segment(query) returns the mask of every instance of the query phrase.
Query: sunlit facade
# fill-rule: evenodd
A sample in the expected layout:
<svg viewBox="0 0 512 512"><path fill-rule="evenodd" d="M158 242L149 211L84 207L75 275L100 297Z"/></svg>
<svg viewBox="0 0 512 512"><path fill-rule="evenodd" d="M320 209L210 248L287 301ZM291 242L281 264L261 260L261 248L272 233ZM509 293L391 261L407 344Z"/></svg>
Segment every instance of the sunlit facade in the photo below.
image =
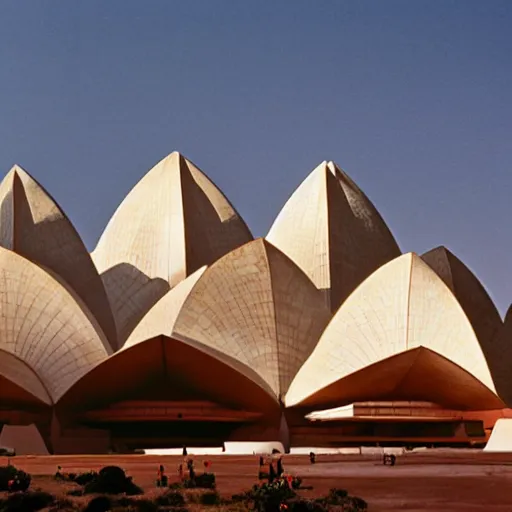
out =
<svg viewBox="0 0 512 512"><path fill-rule="evenodd" d="M51 453L97 453L147 447L218 446L227 441L280 441L284 446L415 445L483 445L496 419L507 416L512 394L510 390L512 314L503 322L482 284L459 259L442 246L423 255L403 254L377 209L351 179L333 162L322 162L295 191L276 218L266 238L255 238L227 198L197 166L175 151L152 168L129 193L114 214L91 255L66 215L50 195L20 167L14 166L0 185L0 308L0 425L35 425Z"/></svg>

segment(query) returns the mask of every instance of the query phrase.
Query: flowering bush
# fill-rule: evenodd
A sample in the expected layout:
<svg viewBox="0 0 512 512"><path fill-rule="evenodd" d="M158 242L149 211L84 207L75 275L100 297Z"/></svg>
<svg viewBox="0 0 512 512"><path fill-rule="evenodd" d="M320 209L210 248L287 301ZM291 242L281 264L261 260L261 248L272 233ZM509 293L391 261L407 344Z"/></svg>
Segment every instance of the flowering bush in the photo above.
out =
<svg viewBox="0 0 512 512"><path fill-rule="evenodd" d="M0 491L24 491L28 489L30 485L31 480L31 476L23 471L18 469L11 465L7 465L9 466L0 467Z"/></svg>
<svg viewBox="0 0 512 512"><path fill-rule="evenodd" d="M254 510L261 512L278 512L283 509L282 506L288 500L293 498L297 495L286 478L280 478L271 483L265 483L261 485L255 485L247 495L248 498L254 501Z"/></svg>

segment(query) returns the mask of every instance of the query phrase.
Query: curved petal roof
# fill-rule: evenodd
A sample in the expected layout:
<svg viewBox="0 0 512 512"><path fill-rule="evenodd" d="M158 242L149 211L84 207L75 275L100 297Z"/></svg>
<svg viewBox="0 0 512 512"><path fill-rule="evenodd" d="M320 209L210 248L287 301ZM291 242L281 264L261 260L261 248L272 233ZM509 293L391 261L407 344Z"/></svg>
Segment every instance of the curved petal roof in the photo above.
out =
<svg viewBox="0 0 512 512"><path fill-rule="evenodd" d="M4 350L0 350L0 398L3 405L11 403L36 403L48 405L52 405L52 399L44 384L35 371L31 368L23 361L14 355Z"/></svg>
<svg viewBox="0 0 512 512"><path fill-rule="evenodd" d="M400 250L390 231L374 206L348 175L333 162L324 161L309 175L291 196L277 217L266 238L295 262L310 278L318 288L325 291L327 302L333 312L361 282L380 266L400 255Z"/></svg>
<svg viewBox="0 0 512 512"><path fill-rule="evenodd" d="M172 337L175 322L183 304L195 284L205 271L207 267L202 267L172 289L155 304L136 327L122 348L125 349L160 335L164 335Z"/></svg>
<svg viewBox="0 0 512 512"><path fill-rule="evenodd" d="M112 346L116 347L116 332L114 320L103 284L89 254L80 237L69 220L58 205L39 183L34 180L28 173L18 166L14 166L6 176L0 185L0 245L17 253L57 275L79 296L96 318Z"/></svg>
<svg viewBox="0 0 512 512"><path fill-rule="evenodd" d="M459 366L436 352L424 347L416 347L392 356L363 368L329 385L310 396L299 405L303 407L315 408L333 405L346 405L356 402L366 402L370 396L372 400L389 401L426 401L457 410L474 410L501 409L505 404L487 387L482 382Z"/></svg>
<svg viewBox="0 0 512 512"><path fill-rule="evenodd" d="M38 266L14 252L0 247L0 307L2 314L0 321L0 349L13 354L23 361L37 373L54 402L81 376L94 365L106 357L111 349L101 329L95 327L96 322L87 308L80 306L76 298L57 280Z"/></svg>
<svg viewBox="0 0 512 512"><path fill-rule="evenodd" d="M409 253L393 260L375 272L357 288L340 308L325 330L315 350L300 370L289 389L286 399L286 405L293 406L306 401L311 396L322 391L329 386L371 365L413 349L423 347L453 363L472 375L494 392L495 388L483 353L470 323L456 299L448 288L432 269L415 254ZM424 387L430 386L427 380Z"/></svg>
<svg viewBox="0 0 512 512"><path fill-rule="evenodd" d="M503 324L497 332L488 347L487 354L498 394L504 400L508 407L512 407L512 382L511 378L512 372L512 304L508 310Z"/></svg>
<svg viewBox="0 0 512 512"><path fill-rule="evenodd" d="M114 214L101 237L93 254L93 259L104 280L116 318L118 332L121 340L125 340L140 319L169 289L203 266L210 264L233 249L251 240L252 236L247 226L227 199L213 183L191 162L177 152L173 152L149 171L129 193ZM149 286L153 288L149 292L143 291Z"/></svg>
<svg viewBox="0 0 512 512"><path fill-rule="evenodd" d="M471 323L486 357L488 353L488 348L496 334L503 324L500 316L493 302L482 284L466 265L445 247L441 246L424 253L421 257L436 273L450 289L457 299Z"/></svg>
<svg viewBox="0 0 512 512"><path fill-rule="evenodd" d="M60 400L59 405L79 409L96 408L127 400L151 400L202 401L209 400L222 405L263 413L270 412L279 408L276 398L263 380L251 369L208 347L184 342L164 336L156 337L124 348L99 364L78 381Z"/></svg>
<svg viewBox="0 0 512 512"><path fill-rule="evenodd" d="M330 316L321 294L302 271L285 255L265 240L258 239L230 252L207 269L189 293L174 324L173 336L186 341L193 340L216 350L240 362L256 371L269 385L277 397L283 396L295 374L314 348Z"/></svg>

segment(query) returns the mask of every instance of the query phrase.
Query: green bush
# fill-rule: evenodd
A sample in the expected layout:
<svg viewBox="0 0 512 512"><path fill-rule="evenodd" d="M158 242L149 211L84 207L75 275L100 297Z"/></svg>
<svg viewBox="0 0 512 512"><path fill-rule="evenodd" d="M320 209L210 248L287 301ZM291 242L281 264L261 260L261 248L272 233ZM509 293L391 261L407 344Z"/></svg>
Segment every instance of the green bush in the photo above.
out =
<svg viewBox="0 0 512 512"><path fill-rule="evenodd" d="M100 470L96 477L85 486L84 491L85 494L97 493L112 494L138 495L143 493L142 489L135 485L130 477L127 477L122 469L116 466L106 466Z"/></svg>
<svg viewBox="0 0 512 512"><path fill-rule="evenodd" d="M337 504L348 496L348 492L345 489L331 488L329 494L326 499L330 504Z"/></svg>
<svg viewBox="0 0 512 512"><path fill-rule="evenodd" d="M324 512L328 511L328 508L320 502L315 500L297 499L287 501L287 507L288 512Z"/></svg>
<svg viewBox="0 0 512 512"><path fill-rule="evenodd" d="M283 509L283 504L288 512L326 512L330 510L337 510L345 512L363 512L367 510L367 503L362 499L357 497L349 496L347 490L333 488L326 497L317 499L305 499L298 496L294 489L293 481L286 478L282 478L273 482L272 484L267 483L260 485L254 485L252 489L244 493L232 495L231 504L238 504L245 507L244 510L253 510L259 512L277 512ZM301 479L296 479L299 487L302 483Z"/></svg>
<svg viewBox="0 0 512 512"><path fill-rule="evenodd" d="M83 510L83 512L109 512L112 508L113 504L110 498L106 496L99 496L90 500L89 502Z"/></svg>
<svg viewBox="0 0 512 512"><path fill-rule="evenodd" d="M356 512L367 511L368 505L362 498L351 496L346 497L346 503L344 506L344 511L349 512Z"/></svg>
<svg viewBox="0 0 512 512"><path fill-rule="evenodd" d="M300 489L302 482L302 478L298 477L293 477L292 480L291 485L294 490Z"/></svg>
<svg viewBox="0 0 512 512"><path fill-rule="evenodd" d="M46 492L40 491L26 491L11 494L3 503L1 509L2 512L35 512L46 508L54 502L55 500L54 496Z"/></svg>
<svg viewBox="0 0 512 512"><path fill-rule="evenodd" d="M159 496L155 499L155 503L159 506L181 507L185 505L185 499L181 492L175 491L170 490L165 493Z"/></svg>
<svg viewBox="0 0 512 512"><path fill-rule="evenodd" d="M0 467L0 491L25 491L29 488L31 480L31 476L23 471L18 469L11 465ZM9 482L12 482L11 486L9 486Z"/></svg>
<svg viewBox="0 0 512 512"><path fill-rule="evenodd" d="M364 500L358 497L350 496L346 490L333 488L330 491L327 497L316 500L316 502L325 506L333 506L342 507L343 512L359 512L367 510L368 505Z"/></svg>
<svg viewBox="0 0 512 512"><path fill-rule="evenodd" d="M291 499L295 498L296 494L294 490L289 486L287 481L283 480L278 480L272 483L266 483L260 486L255 485L252 490L248 495L254 502L254 510L261 512L278 512L282 504Z"/></svg>
<svg viewBox="0 0 512 512"><path fill-rule="evenodd" d="M211 489L216 489L216 479L214 473L205 473L196 475L194 479L187 479L183 481L183 487L190 489L196 488Z"/></svg>
<svg viewBox="0 0 512 512"><path fill-rule="evenodd" d="M95 471L88 471L75 475L70 474L70 479L79 485L83 486L86 485L97 478L99 474Z"/></svg>
<svg viewBox="0 0 512 512"><path fill-rule="evenodd" d="M220 497L219 493L215 491L211 491L203 493L199 497L199 503L202 505L210 506L219 505L221 500Z"/></svg>

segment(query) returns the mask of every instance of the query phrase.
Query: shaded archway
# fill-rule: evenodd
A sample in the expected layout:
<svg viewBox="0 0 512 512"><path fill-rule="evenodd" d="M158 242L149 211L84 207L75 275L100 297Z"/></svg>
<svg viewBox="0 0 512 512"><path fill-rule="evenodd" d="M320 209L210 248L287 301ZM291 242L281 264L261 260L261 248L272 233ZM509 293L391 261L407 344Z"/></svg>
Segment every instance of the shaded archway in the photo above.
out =
<svg viewBox="0 0 512 512"><path fill-rule="evenodd" d="M468 410L485 410L500 409L504 407L502 400L479 380L463 368L432 350L424 347L418 347L387 358L348 375L313 393L294 406L311 410L334 408L354 403L376 400L387 401L397 401L401 400L433 402L449 409Z"/></svg>
<svg viewBox="0 0 512 512"><path fill-rule="evenodd" d="M60 417L76 418L83 424L98 426L110 430L114 437L131 438L144 438L145 446L156 441L149 438L160 438L159 443L172 443L172 437L184 439L187 434L198 438L198 443L224 440L232 429L244 424L249 424L279 409L278 401L266 383L251 369L207 347L201 348L188 343L164 336L159 336L118 352L97 366L75 384L57 405Z"/></svg>

